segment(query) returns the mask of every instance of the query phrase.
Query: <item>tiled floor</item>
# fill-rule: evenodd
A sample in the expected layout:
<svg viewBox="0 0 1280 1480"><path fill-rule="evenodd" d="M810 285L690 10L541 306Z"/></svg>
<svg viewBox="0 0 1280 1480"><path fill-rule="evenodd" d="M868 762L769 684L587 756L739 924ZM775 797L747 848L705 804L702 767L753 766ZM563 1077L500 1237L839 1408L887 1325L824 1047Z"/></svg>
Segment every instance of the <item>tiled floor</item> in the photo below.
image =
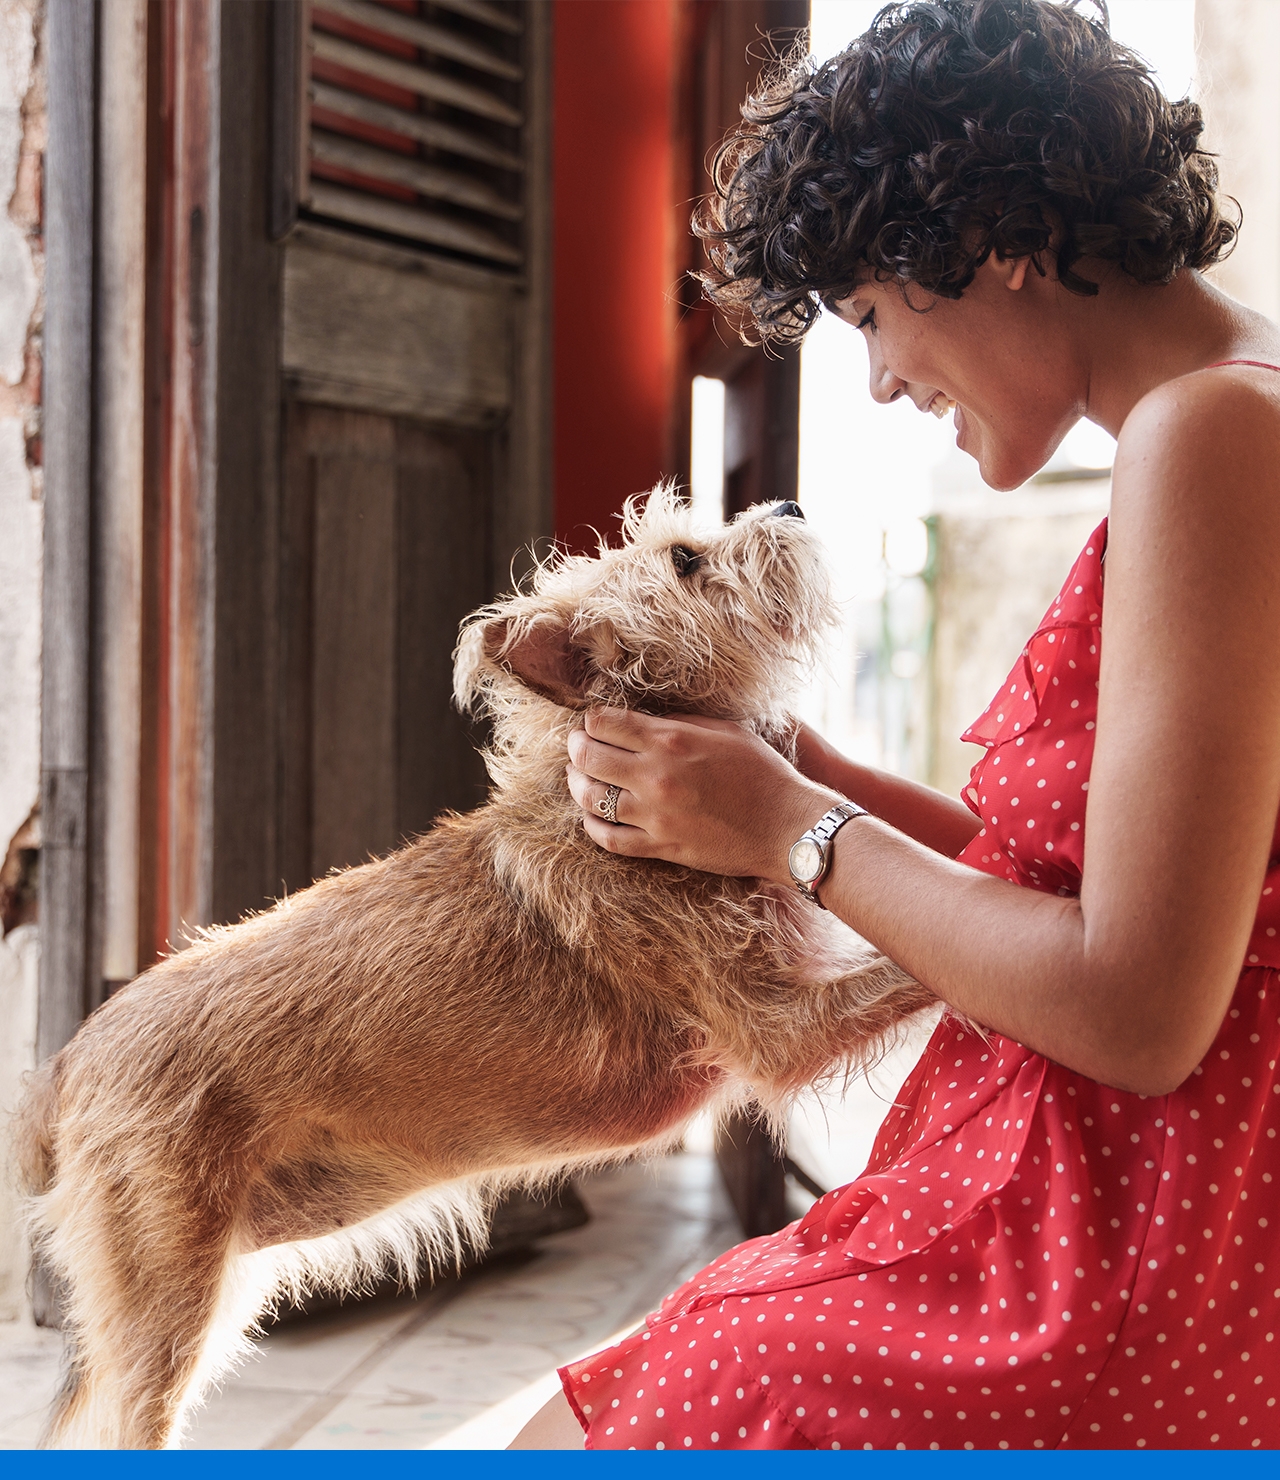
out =
<svg viewBox="0 0 1280 1480"><path fill-rule="evenodd" d="M20 1328L6 1324L0 1327L0 1449L26 1449L36 1443L47 1407L56 1389L61 1346L57 1332Z"/></svg>
<svg viewBox="0 0 1280 1480"><path fill-rule="evenodd" d="M741 1237L723 1192L703 1126L681 1154L600 1174L579 1184L593 1218L587 1226L543 1240L535 1252L494 1264L422 1295L370 1301L291 1321L258 1343L255 1357L212 1397L185 1440L188 1448L501 1448L556 1389L555 1368L633 1328L674 1286ZM858 1081L845 1096L808 1097L792 1119L792 1155L826 1187L849 1181L864 1165L877 1126L926 1036L919 1032L867 1080ZM57 1383L60 1343L57 1333L0 1327L0 1450L33 1445Z"/></svg>

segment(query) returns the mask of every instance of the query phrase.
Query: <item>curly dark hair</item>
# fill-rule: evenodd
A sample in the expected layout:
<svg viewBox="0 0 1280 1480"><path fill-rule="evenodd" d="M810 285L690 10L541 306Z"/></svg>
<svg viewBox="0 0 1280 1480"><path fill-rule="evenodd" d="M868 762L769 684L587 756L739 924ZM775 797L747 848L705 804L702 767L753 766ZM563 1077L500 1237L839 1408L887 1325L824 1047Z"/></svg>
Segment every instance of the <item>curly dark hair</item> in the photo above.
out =
<svg viewBox="0 0 1280 1480"><path fill-rule="evenodd" d="M1194 101L1168 101L1140 57L1111 37L1104 4L1090 17L1069 0L907 0L882 9L867 32L821 66L806 57L791 60L742 110L744 123L719 150L713 173L716 189L693 218L712 265L701 275L706 294L762 340L799 340L828 303L847 297L862 277L915 283L934 295L958 299L992 251L1002 258L1051 256L1060 282L1076 294L1096 294L1098 285L1075 270L1083 257L1113 262L1140 283L1167 283L1182 267L1205 268L1229 252L1239 225L1221 212L1214 159L1200 147L1203 117Z"/></svg>

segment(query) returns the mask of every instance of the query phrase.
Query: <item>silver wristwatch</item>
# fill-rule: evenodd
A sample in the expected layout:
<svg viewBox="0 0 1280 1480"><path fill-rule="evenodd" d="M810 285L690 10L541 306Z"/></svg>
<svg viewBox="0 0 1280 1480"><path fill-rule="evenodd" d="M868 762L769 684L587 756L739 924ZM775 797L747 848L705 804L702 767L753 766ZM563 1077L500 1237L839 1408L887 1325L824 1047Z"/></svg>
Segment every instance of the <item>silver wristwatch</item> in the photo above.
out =
<svg viewBox="0 0 1280 1480"><path fill-rule="evenodd" d="M788 857L789 870L797 889L821 908L825 908L817 894L818 886L829 872L833 839L837 831L847 822L857 817L869 815L868 810L846 800L833 807L791 847Z"/></svg>

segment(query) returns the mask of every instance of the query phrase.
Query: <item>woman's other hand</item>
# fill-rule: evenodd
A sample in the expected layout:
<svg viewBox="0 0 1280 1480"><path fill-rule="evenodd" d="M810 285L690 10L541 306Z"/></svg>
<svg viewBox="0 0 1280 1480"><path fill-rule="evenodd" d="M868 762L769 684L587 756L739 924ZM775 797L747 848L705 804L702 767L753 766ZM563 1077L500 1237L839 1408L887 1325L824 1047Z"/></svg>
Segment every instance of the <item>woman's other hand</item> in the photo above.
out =
<svg viewBox="0 0 1280 1480"><path fill-rule="evenodd" d="M796 769L809 780L857 802L879 818L946 857L955 858L977 833L981 822L963 802L923 784L849 760L808 724L800 723L795 736Z"/></svg>
<svg viewBox="0 0 1280 1480"><path fill-rule="evenodd" d="M619 709L600 709L589 712L585 729L569 736L568 788L584 812L584 825L590 837L607 851L638 857L655 858L714 873L789 883L787 857L790 846L840 798L839 793L803 776L763 740L735 723L692 716L655 717ZM616 824L604 820L599 810L609 784L619 786Z"/></svg>

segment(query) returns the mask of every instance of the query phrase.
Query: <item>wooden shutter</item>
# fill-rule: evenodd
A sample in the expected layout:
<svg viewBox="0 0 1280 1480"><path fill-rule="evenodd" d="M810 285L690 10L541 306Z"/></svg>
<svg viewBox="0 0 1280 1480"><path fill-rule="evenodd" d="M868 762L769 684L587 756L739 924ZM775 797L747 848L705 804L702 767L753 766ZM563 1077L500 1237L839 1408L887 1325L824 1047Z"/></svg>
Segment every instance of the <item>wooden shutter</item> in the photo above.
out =
<svg viewBox="0 0 1280 1480"><path fill-rule="evenodd" d="M316 0L305 17L306 83L298 206L302 217L505 268L522 266L524 201L521 138L524 116L521 7L506 0Z"/></svg>

